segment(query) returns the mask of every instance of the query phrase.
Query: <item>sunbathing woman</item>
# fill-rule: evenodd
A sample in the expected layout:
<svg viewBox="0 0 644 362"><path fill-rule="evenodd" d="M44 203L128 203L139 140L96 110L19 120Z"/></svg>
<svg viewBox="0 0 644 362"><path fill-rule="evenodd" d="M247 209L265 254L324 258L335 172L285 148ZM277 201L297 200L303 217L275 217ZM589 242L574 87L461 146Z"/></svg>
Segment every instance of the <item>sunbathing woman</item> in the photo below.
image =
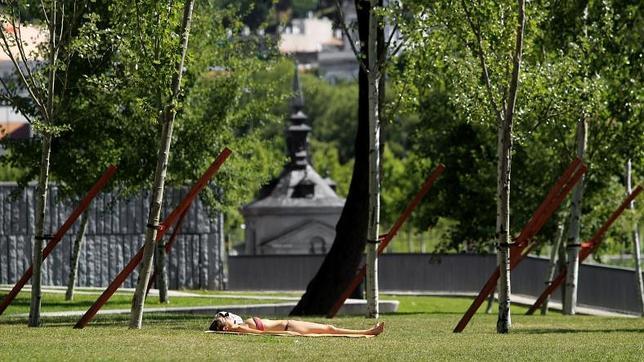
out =
<svg viewBox="0 0 644 362"><path fill-rule="evenodd" d="M249 318L244 322L241 317L231 313L225 312L218 312L211 324L208 330L256 334L282 334L299 335L322 334L347 335L378 335L384 331L384 325L382 322L378 323L372 328L364 330L356 330L339 328L332 325L294 320L273 320L256 317Z"/></svg>

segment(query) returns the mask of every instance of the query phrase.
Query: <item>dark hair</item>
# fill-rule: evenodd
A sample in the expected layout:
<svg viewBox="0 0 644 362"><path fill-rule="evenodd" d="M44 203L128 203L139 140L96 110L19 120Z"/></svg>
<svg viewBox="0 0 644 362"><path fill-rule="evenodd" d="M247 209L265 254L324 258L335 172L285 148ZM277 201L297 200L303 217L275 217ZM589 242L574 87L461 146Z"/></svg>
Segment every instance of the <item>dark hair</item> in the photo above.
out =
<svg viewBox="0 0 644 362"><path fill-rule="evenodd" d="M211 323L208 329L212 331L223 331L227 323L226 322L226 318L219 314L217 314Z"/></svg>

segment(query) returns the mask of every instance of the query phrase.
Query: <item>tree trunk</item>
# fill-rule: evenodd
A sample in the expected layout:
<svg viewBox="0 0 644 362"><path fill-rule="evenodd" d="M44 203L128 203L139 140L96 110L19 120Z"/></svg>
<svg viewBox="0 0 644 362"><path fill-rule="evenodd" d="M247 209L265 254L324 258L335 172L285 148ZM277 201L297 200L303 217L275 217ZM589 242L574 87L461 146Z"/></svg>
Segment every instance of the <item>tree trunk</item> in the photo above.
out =
<svg viewBox="0 0 644 362"><path fill-rule="evenodd" d="M487 305L485 313L487 314L491 314L493 310L493 305L495 298L498 293L498 280L497 282L497 287L495 287L494 291L488 296ZM490 251L492 253L494 253L495 246L491 246ZM497 262L498 260L498 255L497 257Z"/></svg>
<svg viewBox="0 0 644 362"><path fill-rule="evenodd" d="M380 133L379 110L379 75L377 49L377 22L376 15L373 10L377 5L377 0L371 0L371 8L369 15L368 57L369 105L369 205L366 252L366 260L367 270L366 275L367 295L367 318L378 318L379 314L378 301L378 262L377 247L379 234L380 214Z"/></svg>
<svg viewBox="0 0 644 362"><path fill-rule="evenodd" d="M558 254L557 263L557 274L564 272L566 272L567 260L567 255L566 251L567 249L566 242L565 238L560 244L559 248L557 252ZM560 288L560 299L562 303L562 313L565 306L566 283L562 283Z"/></svg>
<svg viewBox="0 0 644 362"><path fill-rule="evenodd" d="M640 315L644 317L644 284L642 274L640 255L640 244L639 229L637 221L635 221L633 227L633 255L635 267L635 277L636 289L638 293L638 299L640 306ZM632 191L631 162L630 158L627 162L626 172L627 194L628 196ZM633 200L628 207L634 212L635 210L635 204Z"/></svg>
<svg viewBox="0 0 644 362"><path fill-rule="evenodd" d="M169 303L168 293L166 261L167 257L165 250L165 243L162 241L156 244L156 248L154 257L156 274L156 286L158 290L159 294L159 302L163 304Z"/></svg>
<svg viewBox="0 0 644 362"><path fill-rule="evenodd" d="M78 232L77 231L76 237L73 244L73 249L71 259L70 271L68 277L67 289L65 295L65 300L69 301L73 300L76 277L78 273L79 259L80 252L89 218L89 211L87 210L82 214Z"/></svg>
<svg viewBox="0 0 644 362"><path fill-rule="evenodd" d="M511 326L510 303L511 288L510 277L510 255L509 251L510 243L510 197L511 175L512 145L512 130L514 113L519 85L519 81L523 46L523 41L525 21L525 0L518 0L518 22L515 47L514 51L512 76L510 82L507 109L504 113L503 122L499 125L498 136L498 175L497 190L498 194L497 213L497 225L496 229L499 242L499 251L498 256L500 275L498 286L499 310L497 322L497 333L508 333Z"/></svg>
<svg viewBox="0 0 644 362"><path fill-rule="evenodd" d="M512 136L512 123L508 122L506 116L502 125L499 126L498 135L498 153L497 210L496 234L499 241L499 250L497 257L500 273L499 282L497 283L499 304L497 326L497 333L508 333L511 325L510 306L510 296L511 292L510 275L510 256L509 249L511 240L509 231L510 213L511 157L512 145L511 134Z"/></svg>
<svg viewBox="0 0 644 362"><path fill-rule="evenodd" d="M40 326L40 315L42 292L41 292L45 212L48 187L52 134L48 129L42 132L41 158L37 194L37 203L35 213L35 233L32 262L33 272L32 279L32 288L28 326L33 327ZM52 1L48 25L49 36L48 43L48 61L49 65L47 81L46 103L41 99L36 99L34 90L30 89L33 100L45 105L41 110L41 118L45 126L52 126L54 113L56 76L58 55L57 33L58 27L57 1ZM24 86L30 88L29 83ZM43 13L46 11L43 5Z"/></svg>
<svg viewBox="0 0 644 362"><path fill-rule="evenodd" d="M577 294L577 287L579 267L579 254L581 243L580 236L581 214L581 206L583 197L584 181L584 175L575 187L575 191L573 196L568 238L567 246L568 260L566 279L565 301L563 310L564 314L573 315L576 313ZM587 127L586 118L583 114L578 121L577 134L577 157L583 160L586 146L587 134Z"/></svg>
<svg viewBox="0 0 644 362"><path fill-rule="evenodd" d="M555 242L552 247L550 257L547 276L545 281L546 287L550 286L555 275L557 267L557 260L558 252L560 248L563 238L564 230L564 226L562 220L559 220L557 227L557 234ZM541 306L541 315L546 315L548 310L548 306L550 298L549 294L544 301Z"/></svg>
<svg viewBox="0 0 644 362"><path fill-rule="evenodd" d="M158 224L160 219L161 204L163 199L165 180L171 145L173 126L184 64L187 51L194 0L185 0L181 30L180 59L177 63L172 81L172 96L160 117L163 123L159 153L155 172L154 183L146 231L143 258L140 269L138 282L132 302L130 328L140 329L142 324L142 318L146 292L150 277Z"/></svg>
<svg viewBox="0 0 644 362"><path fill-rule="evenodd" d="M32 284L30 308L29 320L28 324L31 328L40 326L40 316L42 292L41 291L43 254L44 224L48 187L49 169L51 146L51 134L45 133L42 138L40 171L37 192L37 200L35 214L35 233L32 258L33 274L31 280Z"/></svg>
<svg viewBox="0 0 644 362"><path fill-rule="evenodd" d="M485 313L487 314L491 314L493 310L493 305L497 291L498 288L495 288L494 292L493 292L488 296L487 305Z"/></svg>
<svg viewBox="0 0 644 362"><path fill-rule="evenodd" d="M228 263L228 258L229 254L226 240L224 230L224 215L220 212L218 216L218 230L220 243L219 244L219 256L218 279L218 283L217 288L220 290L227 290L229 270ZM201 287L205 287L205 285Z"/></svg>
<svg viewBox="0 0 644 362"><path fill-rule="evenodd" d="M308 285L305 293L290 314L295 315L325 315L333 306L355 275L362 260L362 255L365 248L367 232L368 206L368 181L369 175L368 164L369 154L368 81L366 72L360 66L359 73L359 92L358 121L355 145L354 166L350 185L346 201L339 220L336 226L336 234L334 242L318 271ZM361 44L367 44L368 32L369 2L357 0L356 7L358 22L358 31ZM368 58L365 47L360 47L363 56Z"/></svg>

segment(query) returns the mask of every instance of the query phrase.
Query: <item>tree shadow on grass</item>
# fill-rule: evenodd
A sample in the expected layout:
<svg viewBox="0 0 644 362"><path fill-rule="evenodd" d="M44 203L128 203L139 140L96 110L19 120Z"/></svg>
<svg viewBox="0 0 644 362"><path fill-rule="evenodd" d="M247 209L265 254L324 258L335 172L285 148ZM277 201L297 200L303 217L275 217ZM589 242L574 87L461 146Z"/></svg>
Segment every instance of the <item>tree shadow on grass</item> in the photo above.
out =
<svg viewBox="0 0 644 362"><path fill-rule="evenodd" d="M536 328L534 329L518 329L513 331L513 333L522 334L557 334L580 333L644 333L644 328L617 328L595 329L581 329L559 328Z"/></svg>

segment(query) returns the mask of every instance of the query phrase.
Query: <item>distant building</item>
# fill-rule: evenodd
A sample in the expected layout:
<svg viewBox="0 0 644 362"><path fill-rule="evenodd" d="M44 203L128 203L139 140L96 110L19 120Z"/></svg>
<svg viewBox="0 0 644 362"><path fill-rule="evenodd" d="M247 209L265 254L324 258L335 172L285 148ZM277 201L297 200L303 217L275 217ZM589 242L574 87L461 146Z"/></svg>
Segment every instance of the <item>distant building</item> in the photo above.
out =
<svg viewBox="0 0 644 362"><path fill-rule="evenodd" d="M290 25L284 29L281 35L278 47L281 53L292 55L300 65L305 68L318 68L318 54L328 47L337 47L342 46L342 39L334 33L331 20L324 18L314 18L310 16L308 18L302 19L293 19Z"/></svg>
<svg viewBox="0 0 644 362"><path fill-rule="evenodd" d="M9 137L19 139L31 138L32 134L31 126L23 115L18 112L8 103L2 102L0 105L0 138ZM23 25L19 27L19 32L22 40L24 53L27 59L28 66L33 67L37 62L37 58L35 54L38 45L46 40L46 34L36 27ZM15 67L11 59L4 48L0 53L0 77L5 80L15 77ZM9 39L10 39L18 32L16 28L6 23L2 30ZM19 50L17 46L13 46L8 49L18 57ZM5 92L4 88L0 88L0 91ZM0 154L2 153L2 149L0 149Z"/></svg>
<svg viewBox="0 0 644 362"><path fill-rule="evenodd" d="M358 64L348 42L340 29L334 29L332 21L327 18L313 18L310 13L308 19L293 19L290 25L283 29L280 36L279 47L279 52L292 56L303 69L318 69L321 75L329 81L357 79L358 71ZM347 22L355 21L355 10L353 6L344 5Z"/></svg>
<svg viewBox="0 0 644 362"><path fill-rule="evenodd" d="M284 168L280 175L260 190L258 198L241 209L245 220L245 252L250 255L267 254L319 254L328 252L335 237L335 227L344 205L344 200L335 193L333 181L320 176L311 165L308 147L308 136L312 128L306 124L307 116L303 112L303 99L299 81L299 76L296 69L294 83L294 91L296 95L292 103L292 111L286 137L290 161Z"/></svg>
<svg viewBox="0 0 644 362"><path fill-rule="evenodd" d="M317 69L321 77L332 83L339 81L358 80L359 66L349 40L340 28L334 29L332 21L326 18L314 19L310 13L307 19L293 19L290 25L281 31L279 46L279 51L284 54L289 54L299 63L301 68L310 69ZM348 29L352 29L357 20L356 10L353 2L343 2L343 16ZM351 38L355 43L359 40L357 30L352 30ZM386 39L392 30L391 26L385 25ZM397 32L394 36L394 41L400 40Z"/></svg>
<svg viewBox="0 0 644 362"><path fill-rule="evenodd" d="M335 47L326 47L323 51L318 54L318 68L320 76L330 82L334 83L338 81L358 80L359 66L349 40L347 36L343 33L342 29L336 29L336 35L340 40L341 46ZM348 29L352 29L351 24L357 23L357 16L354 3L350 1L346 1L342 3L344 19ZM359 39L357 29L351 32L352 39L357 42Z"/></svg>

